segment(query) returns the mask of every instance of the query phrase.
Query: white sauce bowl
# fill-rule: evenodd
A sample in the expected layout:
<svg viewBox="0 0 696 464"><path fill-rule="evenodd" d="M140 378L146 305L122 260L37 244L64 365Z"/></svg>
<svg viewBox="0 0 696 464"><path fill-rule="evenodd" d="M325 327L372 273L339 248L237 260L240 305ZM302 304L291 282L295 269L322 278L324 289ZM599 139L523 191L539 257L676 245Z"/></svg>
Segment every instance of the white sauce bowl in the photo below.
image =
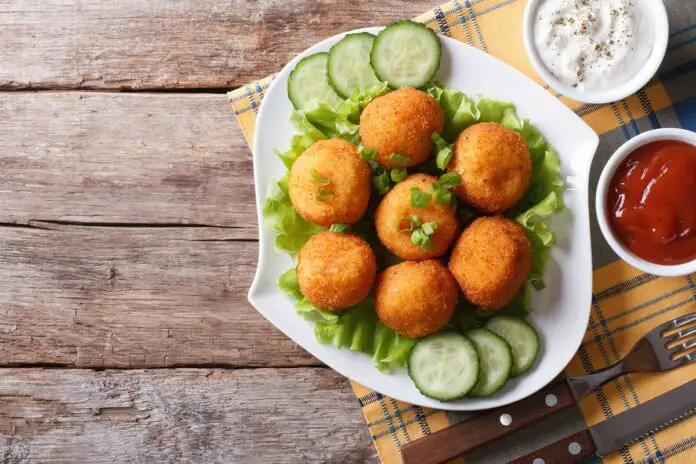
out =
<svg viewBox="0 0 696 464"><path fill-rule="evenodd" d="M662 0L638 0L638 7L643 15L652 27L654 39L649 57L639 72L627 82L617 87L601 91L579 91L554 76L546 67L540 57L535 44L534 31L536 14L539 7L545 0L529 0L526 7L523 22L523 36L526 52L534 68L548 85L561 94L574 100L587 103L600 104L615 102L635 93L645 86L656 73L664 58L667 49L669 33L668 17Z"/></svg>
<svg viewBox="0 0 696 464"><path fill-rule="evenodd" d="M595 202L597 219L603 236L614 251L619 257L634 267L646 273L662 276L682 276L696 272L696 259L686 263L675 265L658 265L645 260L637 256L625 247L618 239L614 233L608 218L607 201L609 186L617 169L626 158L640 147L653 142L667 140L681 141L696 146L696 133L682 129L667 128L648 131L637 136L622 145L610 158L604 167L599 180L596 192Z"/></svg>

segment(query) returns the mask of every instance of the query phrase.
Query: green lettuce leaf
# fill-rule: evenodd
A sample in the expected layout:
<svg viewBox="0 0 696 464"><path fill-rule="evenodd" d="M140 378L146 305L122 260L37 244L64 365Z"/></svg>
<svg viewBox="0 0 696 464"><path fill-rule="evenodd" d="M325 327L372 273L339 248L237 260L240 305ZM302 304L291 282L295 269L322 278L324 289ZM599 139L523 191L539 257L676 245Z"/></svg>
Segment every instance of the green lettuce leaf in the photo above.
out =
<svg viewBox="0 0 696 464"><path fill-rule="evenodd" d="M360 303L342 313L336 322L318 322L315 327L315 336L322 343L332 344L337 347L365 353L371 356L377 368L384 372L390 372L397 368L406 366L411 349L416 341L400 336L390 329L379 322L375 311L373 298L371 296Z"/></svg>
<svg viewBox="0 0 696 464"><path fill-rule="evenodd" d="M284 251L293 255L297 253L311 236L325 229L303 219L295 210L290 200L288 192L288 178L286 174L284 177L273 183L265 203L263 212L267 227L277 233L275 240L275 247L280 252Z"/></svg>
<svg viewBox="0 0 696 464"><path fill-rule="evenodd" d="M529 189L520 204L509 213L524 229L532 246L532 267L528 279L528 284L538 291L544 288L543 276L551 259L550 251L556 240L556 236L544 220L564 209L563 194L564 184L560 177L560 162L554 150L544 141L546 147L542 158L533 163L532 176Z"/></svg>
<svg viewBox="0 0 696 464"><path fill-rule="evenodd" d="M360 116L365 107L375 98L390 91L386 82L382 82L373 88L364 91L356 90L351 97L343 101L338 107L338 111L341 116L348 121L354 124L358 124Z"/></svg>
<svg viewBox="0 0 696 464"><path fill-rule="evenodd" d="M400 336L379 322L375 311L373 298L370 296L362 302L339 314L319 309L308 302L300 290L295 268L291 268L279 277L278 286L285 293L296 300L295 308L298 314L311 321L316 321L315 330L315 336L320 342L334 345L339 348L344 348L365 353L372 357L378 369L387 372L406 365L414 341Z"/></svg>

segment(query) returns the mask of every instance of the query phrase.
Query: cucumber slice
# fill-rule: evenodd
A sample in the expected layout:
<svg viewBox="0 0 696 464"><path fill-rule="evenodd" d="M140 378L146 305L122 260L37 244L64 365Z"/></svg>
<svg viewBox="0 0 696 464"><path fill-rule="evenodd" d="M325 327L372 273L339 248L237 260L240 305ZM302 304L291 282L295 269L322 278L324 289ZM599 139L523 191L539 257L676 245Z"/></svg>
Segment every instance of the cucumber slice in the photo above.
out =
<svg viewBox="0 0 696 464"><path fill-rule="evenodd" d="M517 377L529 370L533 364L537 357L540 349L540 344L538 335L536 331L530 324L523 320L518 318L506 316L495 316L486 323L484 327L500 336L510 345L513 361L511 372L511 377Z"/></svg>
<svg viewBox="0 0 696 464"><path fill-rule="evenodd" d="M299 110L308 107L312 100L316 100L328 103L335 108L342 100L329 83L327 75L327 69L328 53L323 52L306 57L299 61L290 74L288 81L288 96L294 107Z"/></svg>
<svg viewBox="0 0 696 464"><path fill-rule="evenodd" d="M350 98L356 89L367 90L381 84L370 64L370 55L375 38L371 33L362 33L348 34L330 49L328 61L328 75L329 81L338 94L345 98Z"/></svg>
<svg viewBox="0 0 696 464"><path fill-rule="evenodd" d="M487 397L492 395L503 387L510 376L512 365L512 358L511 349L508 343L501 337L486 329L473 329L466 332L466 336L473 342L478 353L480 364L479 378L477 383L468 395L475 397Z"/></svg>
<svg viewBox="0 0 696 464"><path fill-rule="evenodd" d="M454 332L442 332L424 338L417 342L411 352L408 365L409 375L420 392L426 396L443 401L448 401L462 398L471 390L478 380L479 366L479 359L475 348L471 341L461 334Z"/></svg>
<svg viewBox="0 0 696 464"><path fill-rule="evenodd" d="M387 81L391 88L412 87L423 87L432 80L439 68L441 55L441 45L438 37L432 30L423 25L410 21L399 21L388 26L379 33L372 48L371 57L371 63L377 77L383 81Z"/></svg>

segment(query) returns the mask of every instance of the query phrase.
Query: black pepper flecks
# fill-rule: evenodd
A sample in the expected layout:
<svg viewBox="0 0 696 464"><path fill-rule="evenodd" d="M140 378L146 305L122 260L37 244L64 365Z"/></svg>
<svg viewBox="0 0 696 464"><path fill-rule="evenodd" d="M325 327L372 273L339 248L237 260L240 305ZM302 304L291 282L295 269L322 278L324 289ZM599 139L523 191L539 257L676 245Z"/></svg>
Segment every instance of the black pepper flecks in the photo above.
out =
<svg viewBox="0 0 696 464"><path fill-rule="evenodd" d="M572 86L576 87L583 82L587 69L595 69L593 64L603 61L605 66L612 66L611 62L615 56L617 48L627 46L633 37L626 20L632 15L629 7L635 7L635 0L628 0L623 5L612 7L609 13L609 36L608 40L595 41L594 35L598 28L603 27L602 20L593 8L593 0L570 0L570 4L566 11L557 10L547 19L552 27L552 35L549 40L549 44L558 38L558 29L565 30L572 35L586 37L592 47L584 54L578 57L575 64L575 74L578 82Z"/></svg>

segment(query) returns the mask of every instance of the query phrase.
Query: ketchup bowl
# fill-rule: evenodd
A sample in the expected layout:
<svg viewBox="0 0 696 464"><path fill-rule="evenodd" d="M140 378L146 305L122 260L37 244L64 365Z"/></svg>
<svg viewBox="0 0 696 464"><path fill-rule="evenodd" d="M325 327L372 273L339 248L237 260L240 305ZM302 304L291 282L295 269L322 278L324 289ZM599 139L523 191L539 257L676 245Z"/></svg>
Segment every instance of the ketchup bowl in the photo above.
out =
<svg viewBox="0 0 696 464"><path fill-rule="evenodd" d="M604 167L597 186L595 202L598 222L604 238L619 257L641 271L660 276L680 276L696 272L696 133L682 129L658 129L638 135L620 147L611 157Z"/></svg>

